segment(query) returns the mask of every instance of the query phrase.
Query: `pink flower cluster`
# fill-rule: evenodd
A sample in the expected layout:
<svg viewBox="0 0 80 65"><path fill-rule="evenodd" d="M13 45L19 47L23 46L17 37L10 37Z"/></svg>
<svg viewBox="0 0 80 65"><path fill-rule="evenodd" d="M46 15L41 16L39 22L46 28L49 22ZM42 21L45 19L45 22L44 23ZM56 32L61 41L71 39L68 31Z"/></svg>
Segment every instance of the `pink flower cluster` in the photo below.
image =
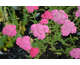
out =
<svg viewBox="0 0 80 65"><path fill-rule="evenodd" d="M77 29L75 26L76 25L72 22L69 21L71 20L66 20L63 22L65 22L63 26L61 26L61 32L63 36L67 36L71 33L74 34L72 33L76 33Z"/></svg>
<svg viewBox="0 0 80 65"><path fill-rule="evenodd" d="M59 10L59 11L56 9L55 9L51 11L51 13L53 16L53 18L54 22L58 22L56 23L60 25L63 24L64 24L65 21L63 20L66 20L68 17L67 12L66 14L63 10Z"/></svg>
<svg viewBox="0 0 80 65"><path fill-rule="evenodd" d="M27 51L31 49L32 47L31 46L30 37L28 36L24 36L23 38L19 37L16 39L16 44L20 46L19 47Z"/></svg>
<svg viewBox="0 0 80 65"><path fill-rule="evenodd" d="M26 6L26 8L29 13L34 12L34 10L40 9L39 8L39 6Z"/></svg>
<svg viewBox="0 0 80 65"><path fill-rule="evenodd" d="M78 9L79 10L75 12L75 16L78 17L80 17L80 6L77 7Z"/></svg>
<svg viewBox="0 0 80 65"><path fill-rule="evenodd" d="M37 38L43 40L45 37L45 33L48 33L49 29L50 28L46 25L43 25L40 23L36 24L33 24L31 27L31 31L33 31L33 35L36 37L39 37Z"/></svg>
<svg viewBox="0 0 80 65"><path fill-rule="evenodd" d="M80 60L80 48L75 48L77 49L73 48L72 51L69 52L70 56L75 57L73 58L78 59L79 58Z"/></svg>
<svg viewBox="0 0 80 65"><path fill-rule="evenodd" d="M47 24L48 22L48 20L47 19L43 19L39 22L42 24Z"/></svg>
<svg viewBox="0 0 80 65"><path fill-rule="evenodd" d="M30 51L30 54L32 58L36 56L39 52L39 50L36 46L36 48L32 47Z"/></svg>
<svg viewBox="0 0 80 65"><path fill-rule="evenodd" d="M43 12L45 13L41 15L41 18L49 19L53 19L53 17L50 11L46 10L48 11Z"/></svg>
<svg viewBox="0 0 80 65"><path fill-rule="evenodd" d="M3 28L2 33L5 35L12 36L10 37L16 36L17 32L16 30L16 26L12 24L13 25L7 25Z"/></svg>

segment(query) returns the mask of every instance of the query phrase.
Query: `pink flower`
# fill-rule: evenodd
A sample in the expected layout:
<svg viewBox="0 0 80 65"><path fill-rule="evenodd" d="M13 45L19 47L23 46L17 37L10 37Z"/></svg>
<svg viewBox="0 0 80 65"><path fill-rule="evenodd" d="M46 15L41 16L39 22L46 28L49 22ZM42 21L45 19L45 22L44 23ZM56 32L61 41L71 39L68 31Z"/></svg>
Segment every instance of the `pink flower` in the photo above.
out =
<svg viewBox="0 0 80 65"><path fill-rule="evenodd" d="M33 6L35 10L39 9L39 6Z"/></svg>
<svg viewBox="0 0 80 65"><path fill-rule="evenodd" d="M70 56L75 57L73 58L78 59L79 58L80 60L80 48L75 48L77 49L73 48L72 51L69 52Z"/></svg>
<svg viewBox="0 0 80 65"><path fill-rule="evenodd" d="M53 17L50 11L46 10L48 11L45 11L45 13L41 15L41 18L50 19L54 18Z"/></svg>
<svg viewBox="0 0 80 65"><path fill-rule="evenodd" d="M36 46L36 48L32 47L30 51L30 54L32 58L35 57L36 57L36 56L39 52L39 50Z"/></svg>
<svg viewBox="0 0 80 65"><path fill-rule="evenodd" d="M29 13L34 12L34 10L40 9L39 8L39 6L26 6L26 8Z"/></svg>
<svg viewBox="0 0 80 65"><path fill-rule="evenodd" d="M80 17L80 6L77 7L78 9L79 10L75 12L75 16L78 17Z"/></svg>
<svg viewBox="0 0 80 65"><path fill-rule="evenodd" d="M80 13L79 10L75 12L75 16L78 17L80 17Z"/></svg>
<svg viewBox="0 0 80 65"><path fill-rule="evenodd" d="M47 25L43 25L44 32L48 33L49 31L49 27Z"/></svg>
<svg viewBox="0 0 80 65"><path fill-rule="evenodd" d="M80 6L76 7L80 10Z"/></svg>
<svg viewBox="0 0 80 65"><path fill-rule="evenodd" d="M54 16L59 12L57 11L59 10L55 9L51 11L52 16Z"/></svg>
<svg viewBox="0 0 80 65"><path fill-rule="evenodd" d="M33 31L33 35L36 37L39 37L37 38L43 40L45 37L45 32L46 34L49 30L49 27L47 25L43 25L39 23L37 24L33 24L31 27L31 31Z"/></svg>
<svg viewBox="0 0 80 65"><path fill-rule="evenodd" d="M16 36L17 32L16 30L16 26L12 24L13 25L7 25L3 28L2 33L5 35L12 36L10 37Z"/></svg>
<svg viewBox="0 0 80 65"><path fill-rule="evenodd" d="M43 19L39 22L42 24L47 24L48 22L48 20L47 19Z"/></svg>
<svg viewBox="0 0 80 65"><path fill-rule="evenodd" d="M72 33L76 33L77 29L75 26L76 25L72 22L69 21L71 20L65 20L65 22L63 26L61 26L61 32L63 36L67 36L71 33L74 34Z"/></svg>
<svg viewBox="0 0 80 65"><path fill-rule="evenodd" d="M19 36L16 40L16 44L19 45L20 45L22 38L20 37Z"/></svg>
<svg viewBox="0 0 80 65"><path fill-rule="evenodd" d="M68 16L63 10L59 10L59 11L56 9L55 9L51 11L52 16L53 14L53 19L55 23L56 21L59 25L64 24L64 19L65 21L68 17Z"/></svg>
<svg viewBox="0 0 80 65"><path fill-rule="evenodd" d="M16 44L21 48L27 51L31 49L32 47L31 46L30 37L28 36L24 36L23 38L19 37L16 39Z"/></svg>

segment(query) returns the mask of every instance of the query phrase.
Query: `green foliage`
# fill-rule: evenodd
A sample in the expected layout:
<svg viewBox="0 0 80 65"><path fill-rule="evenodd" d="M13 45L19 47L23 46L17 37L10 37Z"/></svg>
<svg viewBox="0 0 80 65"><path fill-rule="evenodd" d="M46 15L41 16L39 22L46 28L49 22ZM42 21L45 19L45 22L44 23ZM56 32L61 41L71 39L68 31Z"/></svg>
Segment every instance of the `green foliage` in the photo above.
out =
<svg viewBox="0 0 80 65"><path fill-rule="evenodd" d="M29 14L27 14L27 10L25 9L25 5L23 8L23 23L22 21L23 25L29 24L28 23L29 20L28 19Z"/></svg>
<svg viewBox="0 0 80 65"><path fill-rule="evenodd" d="M7 39L9 37L7 35L3 35L1 38L4 43Z"/></svg>
<svg viewBox="0 0 80 65"><path fill-rule="evenodd" d="M77 48L75 46L71 46L73 47L66 48L65 53L69 53L73 48Z"/></svg>
<svg viewBox="0 0 80 65"><path fill-rule="evenodd" d="M1 39L0 37L0 49L4 47L4 44L2 40Z"/></svg>

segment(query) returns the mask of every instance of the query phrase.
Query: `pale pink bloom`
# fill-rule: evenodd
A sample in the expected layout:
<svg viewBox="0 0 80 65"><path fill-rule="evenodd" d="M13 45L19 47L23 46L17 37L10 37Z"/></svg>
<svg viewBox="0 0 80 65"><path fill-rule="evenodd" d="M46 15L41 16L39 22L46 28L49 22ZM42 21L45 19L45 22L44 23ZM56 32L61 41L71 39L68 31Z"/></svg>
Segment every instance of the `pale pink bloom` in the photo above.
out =
<svg viewBox="0 0 80 65"><path fill-rule="evenodd" d="M36 37L39 37L37 38L43 40L45 37L45 32L46 34L49 30L49 27L47 25L43 25L39 23L37 24L33 24L31 27L31 31L33 31L33 35Z"/></svg>
<svg viewBox="0 0 80 65"><path fill-rule="evenodd" d="M53 17L50 11L46 10L48 11L43 12L45 13L41 15L41 18L50 19L54 18Z"/></svg>
<svg viewBox="0 0 80 65"><path fill-rule="evenodd" d="M49 31L49 27L47 25L43 25L43 28L46 33L50 32Z"/></svg>
<svg viewBox="0 0 80 65"><path fill-rule="evenodd" d="M28 51L32 48L30 40L30 37L28 36L24 36L23 38L19 37L16 39L16 44L21 48L27 51Z"/></svg>
<svg viewBox="0 0 80 65"><path fill-rule="evenodd" d="M34 12L34 10L40 9L39 8L39 6L26 6L27 10L29 13Z"/></svg>
<svg viewBox="0 0 80 65"><path fill-rule="evenodd" d="M80 48L75 48L77 49L73 48L72 51L69 52L70 56L75 57L73 58L78 59L79 58L80 60Z"/></svg>
<svg viewBox="0 0 80 65"><path fill-rule="evenodd" d="M75 26L76 25L72 22L69 21L71 20L65 20L65 22L63 26L61 26L61 32L63 36L67 36L71 33L74 34L72 33L76 33L77 29Z"/></svg>
<svg viewBox="0 0 80 65"><path fill-rule="evenodd" d="M47 24L48 22L48 20L47 19L43 19L39 22L42 24Z"/></svg>
<svg viewBox="0 0 80 65"><path fill-rule="evenodd" d="M44 33L40 35L39 34L38 39L44 40L43 39L46 37Z"/></svg>
<svg viewBox="0 0 80 65"><path fill-rule="evenodd" d="M39 9L39 6L33 6L35 10Z"/></svg>
<svg viewBox="0 0 80 65"><path fill-rule="evenodd" d="M80 17L80 13L79 10L75 12L75 16L78 17Z"/></svg>
<svg viewBox="0 0 80 65"><path fill-rule="evenodd" d="M51 11L51 13L53 16L53 18L54 22L58 22L56 23L60 25L63 24L64 24L64 19L65 21L68 17L67 12L66 14L63 10L59 10L59 11L56 9L55 9Z"/></svg>
<svg viewBox="0 0 80 65"><path fill-rule="evenodd" d="M16 44L19 45L20 45L22 38L20 37L19 36L16 40Z"/></svg>
<svg viewBox="0 0 80 65"><path fill-rule="evenodd" d="M59 12L57 11L59 10L55 9L51 11L52 16L54 16Z"/></svg>
<svg viewBox="0 0 80 65"><path fill-rule="evenodd" d="M80 6L76 7L79 9L75 12L75 14L76 17L80 17Z"/></svg>
<svg viewBox="0 0 80 65"><path fill-rule="evenodd" d="M35 57L36 57L36 56L39 52L39 50L36 46L36 48L32 47L30 51L30 54L32 58Z"/></svg>
<svg viewBox="0 0 80 65"><path fill-rule="evenodd" d="M13 37L16 36L17 33L16 26L12 24L13 25L7 25L3 28L2 32L5 36L6 35Z"/></svg>
<svg viewBox="0 0 80 65"><path fill-rule="evenodd" d="M24 36L23 39L31 40L30 39L30 37L28 36Z"/></svg>

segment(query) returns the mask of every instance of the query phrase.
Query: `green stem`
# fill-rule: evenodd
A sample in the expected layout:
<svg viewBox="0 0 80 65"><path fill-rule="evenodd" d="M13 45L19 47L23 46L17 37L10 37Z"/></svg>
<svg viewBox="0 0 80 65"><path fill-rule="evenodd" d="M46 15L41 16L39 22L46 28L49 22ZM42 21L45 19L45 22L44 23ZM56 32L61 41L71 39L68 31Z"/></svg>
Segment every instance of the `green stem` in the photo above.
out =
<svg viewBox="0 0 80 65"><path fill-rule="evenodd" d="M34 15L33 16L33 11L32 14L35 21L33 22L37 24L37 22Z"/></svg>
<svg viewBox="0 0 80 65"><path fill-rule="evenodd" d="M76 16L73 21L74 23L77 19L77 18Z"/></svg>

